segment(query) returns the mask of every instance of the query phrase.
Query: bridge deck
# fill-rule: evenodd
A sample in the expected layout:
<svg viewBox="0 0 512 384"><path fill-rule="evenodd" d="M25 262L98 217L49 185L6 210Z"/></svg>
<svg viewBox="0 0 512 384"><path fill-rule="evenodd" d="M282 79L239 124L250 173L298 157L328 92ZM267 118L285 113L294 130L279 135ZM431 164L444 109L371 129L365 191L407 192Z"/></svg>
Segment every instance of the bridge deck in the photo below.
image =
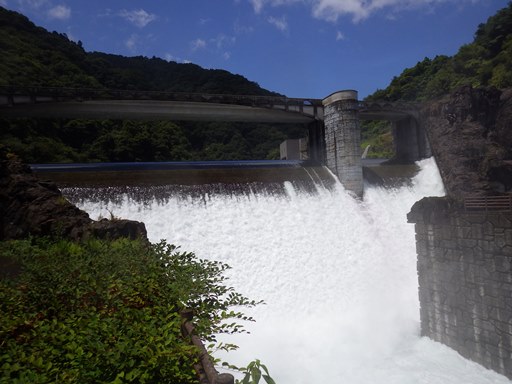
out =
<svg viewBox="0 0 512 384"><path fill-rule="evenodd" d="M0 107L0 117L26 117L53 118L57 117L92 119L172 120L177 121L232 121L255 122L294 123L307 123L313 121L314 117L295 112L291 113L283 108L279 109L262 108L239 105L195 102L141 100L99 100L80 102L76 101L52 102L20 105L13 107Z"/></svg>
<svg viewBox="0 0 512 384"><path fill-rule="evenodd" d="M118 90L40 87L12 87L0 86L0 117L76 118L93 119L130 119L163 120L262 122L271 123L307 123L317 120L323 120L323 105L321 99L289 98L282 96L264 96L186 93L159 91ZM359 102L359 116L360 120L383 120L398 121L414 115L415 106L401 103L373 103Z"/></svg>

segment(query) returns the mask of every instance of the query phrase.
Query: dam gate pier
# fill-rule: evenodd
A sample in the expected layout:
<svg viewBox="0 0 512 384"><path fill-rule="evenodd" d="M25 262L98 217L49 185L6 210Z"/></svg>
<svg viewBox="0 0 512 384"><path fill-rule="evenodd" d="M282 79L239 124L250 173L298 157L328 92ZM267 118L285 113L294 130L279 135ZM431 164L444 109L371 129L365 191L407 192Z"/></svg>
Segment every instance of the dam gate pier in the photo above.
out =
<svg viewBox="0 0 512 384"><path fill-rule="evenodd" d="M327 167L336 174L345 188L358 196L362 196L363 190L363 178L361 157L360 138L361 134L358 113L357 91L349 90L334 93L323 100L324 112L325 138L325 159Z"/></svg>

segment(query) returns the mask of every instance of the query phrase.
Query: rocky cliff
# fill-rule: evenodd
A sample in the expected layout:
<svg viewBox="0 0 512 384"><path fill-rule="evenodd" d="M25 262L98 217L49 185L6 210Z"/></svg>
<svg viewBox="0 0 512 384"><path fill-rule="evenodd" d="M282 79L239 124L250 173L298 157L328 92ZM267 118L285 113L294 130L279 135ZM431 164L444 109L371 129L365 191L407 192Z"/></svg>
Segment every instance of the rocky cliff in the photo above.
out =
<svg viewBox="0 0 512 384"><path fill-rule="evenodd" d="M16 156L0 149L0 240L25 238L30 235L37 236L58 236L70 238L76 240L88 238L93 236L97 238L117 238L122 237L147 239L145 225L139 222L119 219L95 221L89 218L87 213L79 209L64 198L54 183L42 181L33 175L29 167L21 162Z"/></svg>
<svg viewBox="0 0 512 384"><path fill-rule="evenodd" d="M419 120L426 130L434 154L449 197L459 200L469 196L490 195L511 192L512 188L512 89L501 91L494 88L476 89L468 86L461 88L443 99L426 104L421 111Z"/></svg>

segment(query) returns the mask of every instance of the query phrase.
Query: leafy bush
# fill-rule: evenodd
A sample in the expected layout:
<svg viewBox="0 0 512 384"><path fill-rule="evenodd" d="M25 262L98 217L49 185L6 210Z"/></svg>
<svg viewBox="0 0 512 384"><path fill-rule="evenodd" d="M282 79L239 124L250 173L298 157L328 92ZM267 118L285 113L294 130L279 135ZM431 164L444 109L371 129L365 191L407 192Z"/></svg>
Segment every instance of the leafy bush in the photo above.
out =
<svg viewBox="0 0 512 384"><path fill-rule="evenodd" d="M250 320L241 313L230 310L232 306L251 306L257 304L241 296L225 285L223 273L229 266L218 262L198 260L193 253L179 252L177 248L164 242L149 245L139 241L117 240L112 242L93 240L80 244L62 240L24 240L0 243L0 258L18 262L22 271L19 276L0 279L0 383L45 383L49 382L112 383L139 382L144 383L195 383L197 379L192 367L197 358L197 351L181 333L182 318L179 311L191 307L195 312L196 332L204 339L212 341L219 332L243 332L242 325L224 321L231 318Z"/></svg>
<svg viewBox="0 0 512 384"><path fill-rule="evenodd" d="M248 364L246 368L236 368L244 373L244 377L240 380L236 380L236 384L259 384L262 376L266 384L276 384L274 380L270 375L268 369L265 365L261 363L259 359L256 359Z"/></svg>

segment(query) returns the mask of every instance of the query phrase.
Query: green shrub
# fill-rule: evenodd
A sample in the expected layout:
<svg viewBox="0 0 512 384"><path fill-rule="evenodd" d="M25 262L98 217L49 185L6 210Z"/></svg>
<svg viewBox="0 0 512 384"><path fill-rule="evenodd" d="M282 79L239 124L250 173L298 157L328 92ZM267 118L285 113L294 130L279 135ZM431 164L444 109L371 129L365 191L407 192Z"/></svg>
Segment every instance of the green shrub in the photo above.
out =
<svg viewBox="0 0 512 384"><path fill-rule="evenodd" d="M233 305L251 306L257 304L241 296L225 285L223 273L229 266L218 262L198 260L193 253L178 252L177 248L162 242L152 246L139 241L119 240L110 242L95 240L80 244L67 241L24 240L0 243L0 257L20 262L23 271L17 277L0 279L0 383L11 383L98 383L195 383L197 379L192 367L197 358L197 351L181 333L182 318L179 312L186 307L194 309L197 333L205 340L214 341L216 332L242 332L241 324L225 321L231 318L252 320L230 309Z"/></svg>

